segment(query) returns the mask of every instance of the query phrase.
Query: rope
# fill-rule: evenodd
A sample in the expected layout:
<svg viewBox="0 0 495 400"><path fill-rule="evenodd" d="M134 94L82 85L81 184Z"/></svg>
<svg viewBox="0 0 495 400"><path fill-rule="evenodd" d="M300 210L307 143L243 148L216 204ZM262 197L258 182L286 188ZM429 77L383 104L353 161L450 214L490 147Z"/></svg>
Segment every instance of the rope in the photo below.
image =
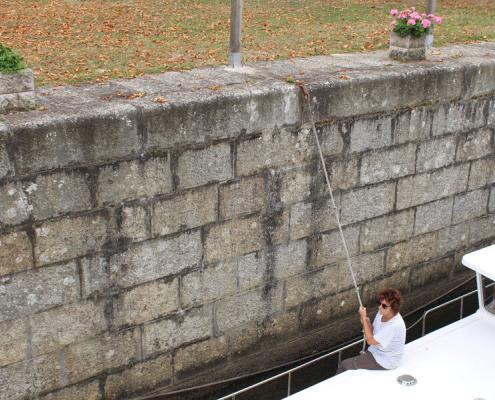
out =
<svg viewBox="0 0 495 400"><path fill-rule="evenodd" d="M326 166L318 136L315 125L313 113L310 101L310 97L308 92L301 82L298 82L299 87L304 97L306 98L311 121L312 128L316 141L321 162L323 169L328 190L330 195L331 201L331 208L333 209L335 218L338 226L339 231L346 257L347 261L347 265L351 275L354 287L355 288L359 303L361 307L363 306L356 279L353 269L348 249L345 238L343 232L340 220L337 206L336 206Z"/></svg>

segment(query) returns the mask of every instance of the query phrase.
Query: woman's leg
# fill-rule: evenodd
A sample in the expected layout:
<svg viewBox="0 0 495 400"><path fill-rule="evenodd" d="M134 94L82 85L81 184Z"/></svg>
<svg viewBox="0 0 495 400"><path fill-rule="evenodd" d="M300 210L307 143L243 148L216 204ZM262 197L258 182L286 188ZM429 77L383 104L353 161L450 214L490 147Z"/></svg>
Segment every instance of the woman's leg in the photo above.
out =
<svg viewBox="0 0 495 400"><path fill-rule="evenodd" d="M377 363L372 354L368 350L366 352L355 357L349 358L340 362L336 374L338 374L347 370L363 369L374 370L384 370L384 368Z"/></svg>

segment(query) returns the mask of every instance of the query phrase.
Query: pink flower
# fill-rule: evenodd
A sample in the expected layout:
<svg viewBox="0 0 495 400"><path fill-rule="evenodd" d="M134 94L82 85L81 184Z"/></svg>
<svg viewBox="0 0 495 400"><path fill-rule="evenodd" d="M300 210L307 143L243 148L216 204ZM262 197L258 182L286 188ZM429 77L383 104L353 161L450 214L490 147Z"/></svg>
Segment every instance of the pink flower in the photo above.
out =
<svg viewBox="0 0 495 400"><path fill-rule="evenodd" d="M410 18L417 20L421 19L421 18L420 14L415 11L412 14L411 12Z"/></svg>
<svg viewBox="0 0 495 400"><path fill-rule="evenodd" d="M422 23L423 28L429 28L431 24L431 23L428 19L424 19L423 18Z"/></svg>
<svg viewBox="0 0 495 400"><path fill-rule="evenodd" d="M396 9L392 9L390 13L392 16L396 16L398 14L398 10Z"/></svg>
<svg viewBox="0 0 495 400"><path fill-rule="evenodd" d="M397 24L397 20L396 22L395 20L391 22L390 25L391 27L395 27Z"/></svg>
<svg viewBox="0 0 495 400"><path fill-rule="evenodd" d="M439 26L442 22L442 18L437 16L434 16L433 19L434 23L438 24Z"/></svg>
<svg viewBox="0 0 495 400"><path fill-rule="evenodd" d="M407 25L414 25L416 24L416 20L412 18L411 18L407 21Z"/></svg>

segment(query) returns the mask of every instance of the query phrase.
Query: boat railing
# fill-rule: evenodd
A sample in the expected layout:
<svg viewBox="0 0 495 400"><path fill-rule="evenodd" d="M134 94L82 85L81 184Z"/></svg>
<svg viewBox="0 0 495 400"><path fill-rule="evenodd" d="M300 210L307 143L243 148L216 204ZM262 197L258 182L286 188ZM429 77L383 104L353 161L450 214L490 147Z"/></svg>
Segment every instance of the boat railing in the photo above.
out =
<svg viewBox="0 0 495 400"><path fill-rule="evenodd" d="M295 367L257 383L220 398L217 400L236 400L236 396L240 395L263 385L283 377L287 376L287 396L291 395L292 376L295 372L305 368L315 363L335 355L337 354L339 362L342 360L342 355L345 350L364 344L364 338L362 339L356 340L344 346L324 354L307 362ZM422 324L421 337L425 335L427 317L433 313L440 310L449 305L458 302L460 303L459 312L459 320L464 317L464 311L465 299L468 297L476 294L478 290L473 290L425 311L422 316L407 328L408 331L421 322ZM485 286L490 287L495 285L495 282Z"/></svg>

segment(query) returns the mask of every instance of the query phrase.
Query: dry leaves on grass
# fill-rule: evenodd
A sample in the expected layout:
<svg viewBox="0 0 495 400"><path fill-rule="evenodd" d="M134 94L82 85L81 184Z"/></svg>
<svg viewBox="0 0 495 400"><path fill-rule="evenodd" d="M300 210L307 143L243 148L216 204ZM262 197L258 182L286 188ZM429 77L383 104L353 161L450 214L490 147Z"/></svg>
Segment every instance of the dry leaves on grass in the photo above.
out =
<svg viewBox="0 0 495 400"><path fill-rule="evenodd" d="M147 73L226 64L228 53L230 2L222 0L110 0L106 1L96 0L74 1L70 0L23 0L21 8L18 1L0 0L0 42L20 53L34 72L37 86L71 83L87 81L104 82L112 78L131 78ZM342 52L380 49L388 46L388 13L391 8L400 8L403 4L397 1L375 0L314 0L300 3L289 0L251 0L245 3L243 15L242 53L244 62L302 57ZM438 14L445 16L445 24L435 32L437 44L478 40L494 40L495 0L442 0L438 5Z"/></svg>

